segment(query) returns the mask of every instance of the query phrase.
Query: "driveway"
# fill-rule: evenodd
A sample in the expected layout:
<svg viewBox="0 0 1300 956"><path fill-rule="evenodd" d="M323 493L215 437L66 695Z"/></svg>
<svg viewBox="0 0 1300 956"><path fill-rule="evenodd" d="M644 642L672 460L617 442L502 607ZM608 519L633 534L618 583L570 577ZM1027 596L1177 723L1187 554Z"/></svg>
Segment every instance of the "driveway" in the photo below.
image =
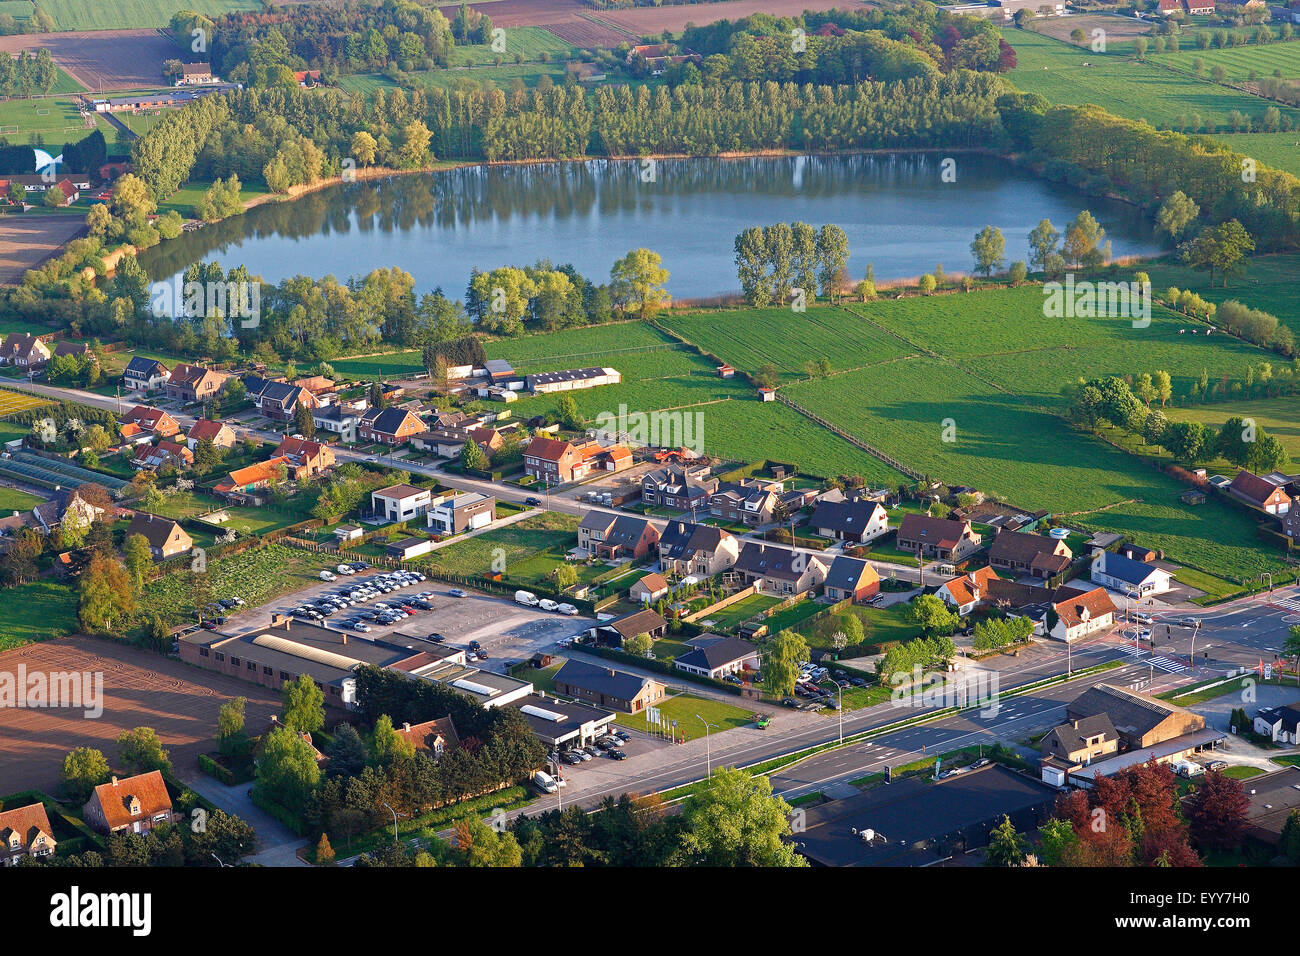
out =
<svg viewBox="0 0 1300 956"><path fill-rule="evenodd" d="M255 804L248 795L253 784L247 783L228 786L197 771L187 775L180 775L186 784L221 809L248 822L257 834L257 850L246 861L266 866L306 866L296 855L298 849L307 845L308 841L294 833Z"/></svg>

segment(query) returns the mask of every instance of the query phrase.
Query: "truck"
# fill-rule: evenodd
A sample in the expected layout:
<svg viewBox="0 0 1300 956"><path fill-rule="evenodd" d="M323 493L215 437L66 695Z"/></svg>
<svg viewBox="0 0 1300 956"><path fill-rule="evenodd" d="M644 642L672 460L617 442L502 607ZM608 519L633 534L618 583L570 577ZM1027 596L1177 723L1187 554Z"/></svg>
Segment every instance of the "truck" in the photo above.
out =
<svg viewBox="0 0 1300 956"><path fill-rule="evenodd" d="M543 770L539 770L534 773L532 780L533 785L543 794L550 794L558 792L558 786L554 778Z"/></svg>
<svg viewBox="0 0 1300 956"><path fill-rule="evenodd" d="M534 593L524 590L517 590L515 596L515 603L522 605L532 607L538 606L539 600Z"/></svg>

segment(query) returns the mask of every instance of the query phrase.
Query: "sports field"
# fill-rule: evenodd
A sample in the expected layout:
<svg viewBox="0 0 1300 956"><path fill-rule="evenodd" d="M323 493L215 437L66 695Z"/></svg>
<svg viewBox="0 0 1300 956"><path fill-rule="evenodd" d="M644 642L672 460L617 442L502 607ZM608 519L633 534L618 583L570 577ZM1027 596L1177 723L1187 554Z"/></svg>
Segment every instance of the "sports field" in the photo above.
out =
<svg viewBox="0 0 1300 956"><path fill-rule="evenodd" d="M1004 37L1015 49L1019 65L1006 76L1020 90L1041 94L1053 103L1068 105L1096 104L1120 116L1186 132L1213 132L1230 129L1229 116L1235 110L1257 121L1272 103L1215 83L1114 54L1100 54L1027 31L1005 29ZM1300 120L1300 111L1290 107L1278 107L1294 121Z"/></svg>
<svg viewBox="0 0 1300 956"><path fill-rule="evenodd" d="M41 0L41 8L53 18L57 31L102 30L167 27L178 7L176 3L165 0L114 0L110 2L88 2L84 0ZM242 10L261 10L263 5L256 0L187 0L183 8L211 16Z"/></svg>
<svg viewBox="0 0 1300 956"><path fill-rule="evenodd" d="M47 98L17 99L0 102L0 134L10 137L11 142L27 142L29 136L39 136L56 155L66 141L79 140L94 130L100 118L91 116L91 125L87 126L86 120L71 97L48 97ZM60 77L73 86L73 91L79 91L81 87L60 71ZM108 127L106 119L103 124Z"/></svg>

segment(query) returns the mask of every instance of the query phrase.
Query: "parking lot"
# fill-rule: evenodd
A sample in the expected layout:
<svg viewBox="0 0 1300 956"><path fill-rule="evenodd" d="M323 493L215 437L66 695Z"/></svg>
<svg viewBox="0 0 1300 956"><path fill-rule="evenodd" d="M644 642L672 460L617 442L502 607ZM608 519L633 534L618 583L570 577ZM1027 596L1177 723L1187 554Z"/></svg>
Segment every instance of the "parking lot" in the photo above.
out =
<svg viewBox="0 0 1300 956"><path fill-rule="evenodd" d="M475 667L504 673L510 663L528 659L538 652L552 651L559 641L583 632L593 621L580 615L571 617L516 604L508 598L492 597L469 590L464 598L453 597L446 583L429 580L407 584L324 617L317 623L337 629L364 611L373 613L376 605L410 601L423 592L431 610L416 609L415 614L390 625L367 620L368 631L359 636L376 640L400 633L427 637L434 633L441 634L448 646L467 647L476 640L488 657L475 663ZM333 582L324 581L257 608L240 608L230 613L225 623L217 627L223 632L238 633L268 627L274 614L291 615L294 610L375 582L382 572L369 568L350 576L338 575Z"/></svg>

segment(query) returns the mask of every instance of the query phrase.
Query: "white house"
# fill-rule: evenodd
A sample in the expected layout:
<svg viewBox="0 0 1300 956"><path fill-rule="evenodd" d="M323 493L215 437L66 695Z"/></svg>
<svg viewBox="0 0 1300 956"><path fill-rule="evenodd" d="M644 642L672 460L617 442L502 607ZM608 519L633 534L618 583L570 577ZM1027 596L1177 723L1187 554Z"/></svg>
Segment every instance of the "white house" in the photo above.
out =
<svg viewBox="0 0 1300 956"><path fill-rule="evenodd" d="M372 510L378 516L382 516L391 521L405 521L425 515L432 499L432 492L428 489L423 489L407 484L396 484L372 492Z"/></svg>
<svg viewBox="0 0 1300 956"><path fill-rule="evenodd" d="M1061 588L1055 594L1056 599L1049 608L1056 616L1055 623L1050 622L1048 633L1054 639L1070 642L1087 635L1111 627L1114 623L1115 606L1104 588L1098 587L1086 592L1070 588Z"/></svg>
<svg viewBox="0 0 1300 956"><path fill-rule="evenodd" d="M1270 707L1261 709L1254 718L1253 727L1255 732L1276 742L1294 744L1300 743L1300 703L1279 707Z"/></svg>
<svg viewBox="0 0 1300 956"><path fill-rule="evenodd" d="M989 580L998 578L993 569L987 566L946 581L935 591L936 595L959 614L964 616L970 614L987 595Z"/></svg>
<svg viewBox="0 0 1300 956"><path fill-rule="evenodd" d="M696 648L675 658L676 669L714 679L720 679L743 670L757 670L759 663L758 649L755 645L739 639L706 634L690 641Z"/></svg>
<svg viewBox="0 0 1300 956"><path fill-rule="evenodd" d="M1152 564L1131 559L1115 553L1101 550L1093 558L1089 577L1093 583L1131 597L1142 597L1164 593L1170 589L1171 573Z"/></svg>

